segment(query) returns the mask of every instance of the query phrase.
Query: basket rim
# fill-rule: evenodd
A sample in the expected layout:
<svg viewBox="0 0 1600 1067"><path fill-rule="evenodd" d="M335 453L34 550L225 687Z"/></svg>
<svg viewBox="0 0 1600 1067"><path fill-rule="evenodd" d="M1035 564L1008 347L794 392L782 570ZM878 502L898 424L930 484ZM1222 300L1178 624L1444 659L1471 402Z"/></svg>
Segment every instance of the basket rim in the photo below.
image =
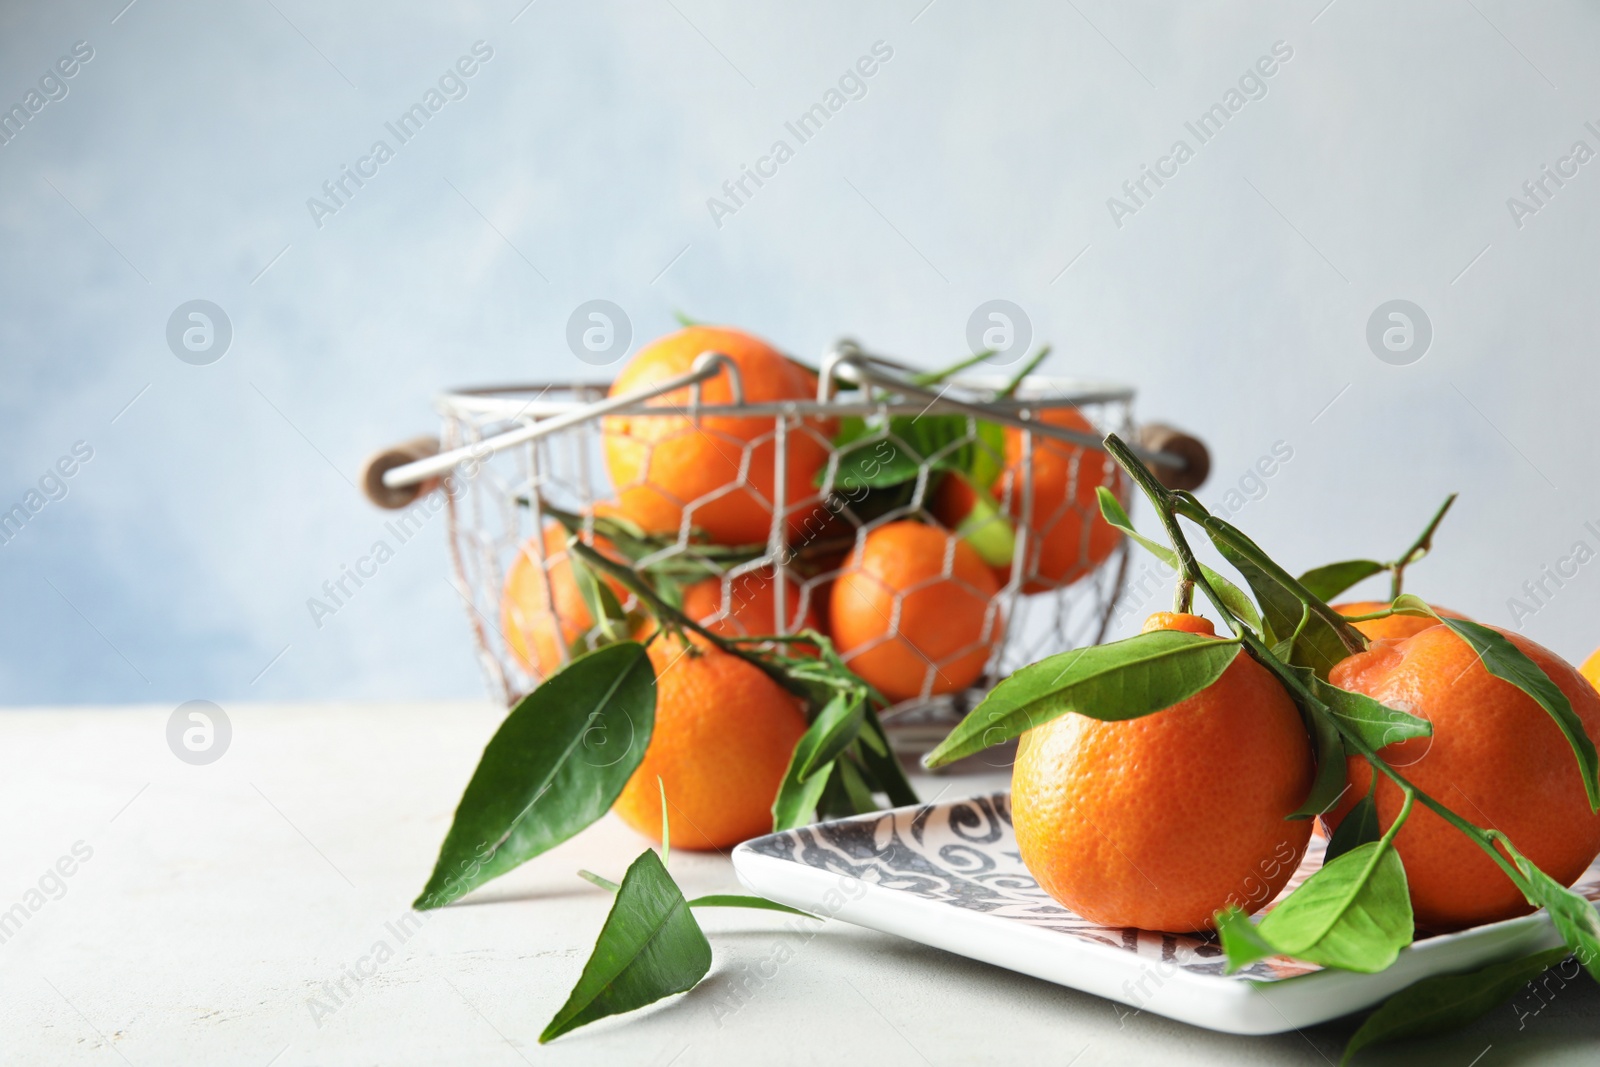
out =
<svg viewBox="0 0 1600 1067"><path fill-rule="evenodd" d="M434 407L443 415L497 418L508 421L527 421L578 411L605 397L613 383L600 381L553 381L450 388L436 395ZM1084 404L1131 403L1137 394L1134 387L1113 382L1066 377L1029 375L1011 399L991 400L993 392L1009 383L1009 378L997 375L953 377L947 385L963 392L952 398L1009 413L1074 408ZM740 404L701 404L695 411L701 415L748 416L826 416L888 414L920 414L939 407L916 400L881 400L841 399L839 395L825 401L812 399ZM671 417L682 417L682 409L645 403L621 410L620 414ZM549 395L557 393L569 394L568 398Z"/></svg>

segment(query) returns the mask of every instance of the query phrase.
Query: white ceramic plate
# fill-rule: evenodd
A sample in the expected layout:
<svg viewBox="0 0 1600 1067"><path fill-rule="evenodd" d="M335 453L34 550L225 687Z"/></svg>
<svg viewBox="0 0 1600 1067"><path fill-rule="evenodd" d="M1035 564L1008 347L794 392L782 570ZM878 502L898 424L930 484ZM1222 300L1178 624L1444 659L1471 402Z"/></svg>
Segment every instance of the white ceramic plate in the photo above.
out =
<svg viewBox="0 0 1600 1067"><path fill-rule="evenodd" d="M752 892L806 911L893 934L1213 1030L1243 1034L1270 1034L1317 1024L1376 1004L1425 976L1466 970L1561 943L1544 912L1419 941L1403 951L1394 965L1375 976L1320 968L1280 958L1264 960L1232 976L1224 975L1220 948L1204 938L1097 926L1060 907L1041 890L1020 861L1010 820L1008 792L827 822L748 841L733 851L734 870ZM1322 842L1314 839L1291 887L1321 865ZM1577 887L1591 900L1600 900L1600 868L1597 863Z"/></svg>

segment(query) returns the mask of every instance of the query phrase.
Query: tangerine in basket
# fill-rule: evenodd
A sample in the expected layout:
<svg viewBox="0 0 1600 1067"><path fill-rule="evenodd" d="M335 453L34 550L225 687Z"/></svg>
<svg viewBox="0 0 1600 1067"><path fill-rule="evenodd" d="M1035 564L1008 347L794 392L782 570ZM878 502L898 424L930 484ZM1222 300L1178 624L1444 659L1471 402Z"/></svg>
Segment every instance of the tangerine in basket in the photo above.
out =
<svg viewBox="0 0 1600 1067"><path fill-rule="evenodd" d="M542 538L545 567L540 566L539 549L531 538L522 546L508 571L501 599L501 631L510 653L523 668L543 679L561 669L564 651L591 631L596 624L579 588L568 551L566 530L557 523L547 523ZM585 536L585 541L610 558L622 560L607 538ZM605 580L620 602L627 600L627 590L612 578ZM602 513L609 505L598 505L596 511Z"/></svg>
<svg viewBox="0 0 1600 1067"><path fill-rule="evenodd" d="M646 753L611 809L631 828L657 841L661 840L661 790L667 797L673 845L696 850L723 849L772 830L771 808L795 746L808 727L798 699L750 662L696 641L691 645L674 638L660 638L650 644L647 652L656 675L655 727Z"/></svg>
<svg viewBox="0 0 1600 1067"><path fill-rule="evenodd" d="M851 554L833 585L830 598L830 632L840 655L849 668L892 701L956 692L976 682L1004 628L998 605L992 602L1000 586L991 570L965 540L936 527L908 520L893 522L870 531Z"/></svg>
<svg viewBox="0 0 1600 1067"><path fill-rule="evenodd" d="M1438 624L1399 641L1383 640L1335 665L1329 677L1334 684L1407 711L1433 723L1433 735L1387 746L1377 753L1416 786L1472 823L1504 832L1521 853L1562 885L1572 885L1600 853L1600 815L1590 810L1574 754L1556 723L1534 700L1511 683L1492 676L1469 644L1448 628ZM1504 872L1473 841L1418 803L1394 838L1394 846L1404 864L1417 926L1442 931L1514 917L1534 910ZM1600 736L1600 694L1571 666L1550 651L1516 634L1499 631L1543 670L1568 699L1591 738ZM1335 827L1370 786L1372 769L1363 757L1349 758L1349 790L1329 821ZM1403 798L1398 786L1385 777L1377 785L1379 824L1386 829L1398 813Z"/></svg>
<svg viewBox="0 0 1600 1067"><path fill-rule="evenodd" d="M1023 734L1013 771L1012 818L1022 859L1041 887L1066 908L1099 925L1177 932L1210 930L1216 912L1232 904L1253 913L1275 897L1297 868L1309 840L1311 820L1286 820L1303 802L1313 782L1313 755L1300 715L1282 684L1242 650L1213 685L1163 711L1124 721L1103 721L1068 712ZM1157 613L1143 627L1214 635L1210 621L1189 614Z"/></svg>
<svg viewBox="0 0 1600 1067"><path fill-rule="evenodd" d="M1031 455L1024 448L1024 431L1008 426L1005 431L1005 465L995 487L995 496L1005 503L1012 518L1022 525L1026 507L1025 480L1032 475L1032 512L1025 526L1027 532L1023 592L1036 593L1062 587L1082 578L1108 557L1120 542L1120 533L1100 515L1097 490L1103 484L1120 497L1123 476L1106 455L1097 449L1034 434ZM1099 437L1097 429L1074 407L1042 410L1039 422Z"/></svg>
<svg viewBox="0 0 1600 1067"><path fill-rule="evenodd" d="M770 569L748 572L728 580L725 597L723 579L714 577L695 582L684 590L682 608L685 615L716 633L733 638L777 634L777 581ZM784 584L785 608L788 624L786 632L791 634L803 629L821 630L816 610L817 597L813 592L802 609L803 589L791 577L782 578Z"/></svg>
<svg viewBox="0 0 1600 1067"><path fill-rule="evenodd" d="M646 407L665 409L661 414L606 416L602 421L605 458L624 515L650 533L678 534L685 520L718 544L766 543L773 519L777 464L776 416L705 415L693 420L685 413L692 391L684 387L648 401ZM710 350L724 354L737 366L747 404L815 399L815 377L765 342L731 328L694 326L661 338L637 352L609 389L613 398L690 371L697 357ZM794 503L814 496L813 478L828 458L832 427L827 420L807 418L788 427L784 470L788 528L796 532L807 508ZM725 371L702 384L701 403L724 406L734 399L729 374Z"/></svg>

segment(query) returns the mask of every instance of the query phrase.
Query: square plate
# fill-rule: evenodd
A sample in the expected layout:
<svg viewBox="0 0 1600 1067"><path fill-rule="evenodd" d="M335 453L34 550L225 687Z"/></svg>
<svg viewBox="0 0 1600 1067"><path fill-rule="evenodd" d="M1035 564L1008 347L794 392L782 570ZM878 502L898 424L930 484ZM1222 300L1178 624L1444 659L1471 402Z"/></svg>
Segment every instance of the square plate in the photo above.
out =
<svg viewBox="0 0 1600 1067"><path fill-rule="evenodd" d="M733 865L742 884L761 896L816 914L893 934L1209 1029L1238 1034L1270 1034L1317 1024L1373 1005L1423 977L1467 970L1562 943L1545 912L1421 940L1402 951L1390 969L1370 975L1317 967L1279 957L1260 961L1229 977L1218 945L1206 938L1099 926L1085 921L1053 901L1036 883L1020 860L1010 819L1009 792L909 807L812 825L748 841L733 851ZM1320 866L1324 844L1315 837L1289 887L1293 888ZM1600 899L1600 867L1597 862L1576 887L1591 901Z"/></svg>

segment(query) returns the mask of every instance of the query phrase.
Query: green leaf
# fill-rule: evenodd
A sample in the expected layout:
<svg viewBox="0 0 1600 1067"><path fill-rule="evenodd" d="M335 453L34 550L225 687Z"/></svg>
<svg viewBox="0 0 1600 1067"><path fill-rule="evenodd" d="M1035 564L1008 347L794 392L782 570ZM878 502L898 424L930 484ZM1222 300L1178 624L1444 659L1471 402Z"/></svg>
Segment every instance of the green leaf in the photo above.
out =
<svg viewBox="0 0 1600 1067"><path fill-rule="evenodd" d="M1213 684L1240 651L1238 642L1172 630L1157 630L1115 642L1060 653L1023 668L998 684L923 762L926 767L938 767L1003 742L1063 714L1073 712L1108 722L1132 719L1163 710Z"/></svg>
<svg viewBox="0 0 1600 1067"><path fill-rule="evenodd" d="M1312 740L1316 771L1311 788L1301 806L1287 818L1294 820L1309 818L1324 814L1337 804L1347 785L1348 774L1345 748L1332 712L1314 695L1309 701L1291 687L1290 695L1300 709ZM1314 677L1307 667L1290 668L1309 677Z"/></svg>
<svg viewBox="0 0 1600 1067"><path fill-rule="evenodd" d="M1371 785L1368 792L1346 815L1329 839L1324 858L1324 863L1330 862L1361 845L1376 842L1382 837L1376 804L1375 792L1378 774L1373 770Z"/></svg>
<svg viewBox="0 0 1600 1067"><path fill-rule="evenodd" d="M864 780L856 764L848 758L842 758L835 763L837 777L849 802L853 814L863 814L879 810L879 806L876 801L870 788Z"/></svg>
<svg viewBox="0 0 1600 1067"><path fill-rule="evenodd" d="M626 615L614 591L600 576L581 554L570 550L570 542L575 535L569 534L569 556L573 578L591 618L607 642L613 642L627 635ZM584 635L580 634L576 641L583 641Z"/></svg>
<svg viewBox="0 0 1600 1067"><path fill-rule="evenodd" d="M797 777L802 784L821 766L833 761L855 740L863 722L866 702L863 694L839 692L831 698L808 731L817 735L813 743L807 746L806 761L798 768Z"/></svg>
<svg viewBox="0 0 1600 1067"><path fill-rule="evenodd" d="M1368 696L1342 689L1315 677L1311 687L1341 726L1358 737L1370 748L1377 751L1388 745L1433 734L1430 722L1386 705Z"/></svg>
<svg viewBox="0 0 1600 1067"><path fill-rule="evenodd" d="M1264 557L1259 548L1243 534L1221 520L1208 516L1203 524L1208 536L1218 550L1245 578L1260 604L1268 645L1294 634L1292 653L1288 660L1293 665L1311 667L1319 677L1326 678L1332 667L1351 653L1338 629L1347 625L1326 604L1307 605L1293 589L1283 583L1277 576L1260 566L1220 535L1219 530L1225 530Z"/></svg>
<svg viewBox="0 0 1600 1067"><path fill-rule="evenodd" d="M796 744L783 780L772 805L774 831L783 831L807 824L816 810L835 768L833 762L815 765L807 778L802 782L799 771L811 761L811 757L822 737L813 730L808 730Z"/></svg>
<svg viewBox="0 0 1600 1067"><path fill-rule="evenodd" d="M1369 560L1348 560L1317 567L1302 574L1298 580L1306 589L1325 602L1330 601L1365 579L1388 569L1386 564Z"/></svg>
<svg viewBox="0 0 1600 1067"><path fill-rule="evenodd" d="M1596 980L1600 982L1600 918L1594 905L1582 896L1557 882L1520 853L1503 833L1490 830L1489 835L1504 848L1520 877L1513 879L1530 903L1547 909L1555 926L1569 949Z"/></svg>
<svg viewBox="0 0 1600 1067"><path fill-rule="evenodd" d="M692 908L705 907L734 907L776 911L800 915L810 914L761 897L731 894L711 894L688 900L687 905Z"/></svg>
<svg viewBox="0 0 1600 1067"><path fill-rule="evenodd" d="M977 423L977 442L973 450L972 460L967 473L971 481L980 489L989 490L998 479L1004 468L1006 450L1005 441L1005 428L999 424L979 419Z"/></svg>
<svg viewBox="0 0 1600 1067"><path fill-rule="evenodd" d="M866 430L866 437L835 443L839 464L830 484L853 491L861 487L885 488L916 481L925 465L932 471L967 469L972 463L972 446L968 415L891 416L884 433ZM819 487L829 483L828 468L824 467L816 476L815 482Z"/></svg>
<svg viewBox="0 0 1600 1067"><path fill-rule="evenodd" d="M575 835L607 812L642 759L654 726L655 678L643 645L630 641L608 646L576 659L517 703L489 742L465 790L431 876L414 906L420 910L442 906Z"/></svg>
<svg viewBox="0 0 1600 1067"><path fill-rule="evenodd" d="M646 849L628 869L592 953L567 1001L540 1035L540 1044L601 1018L637 1009L664 997L693 988L711 968L711 949L681 892L654 851Z"/></svg>
<svg viewBox="0 0 1600 1067"><path fill-rule="evenodd" d="M899 759L890 746L881 723L869 702L865 712L865 721L853 751L870 777L875 791L886 793L891 806L905 806L919 803L919 799L912 786Z"/></svg>
<svg viewBox="0 0 1600 1067"><path fill-rule="evenodd" d="M1477 655L1491 675L1511 683L1538 703L1558 725L1574 752L1592 811L1600 811L1600 759L1582 721L1573 710L1567 697L1538 665L1497 630L1473 621L1442 616L1419 598L1404 593L1393 602L1394 609L1404 614L1431 616L1465 640Z"/></svg>
<svg viewBox="0 0 1600 1067"><path fill-rule="evenodd" d="M594 885L613 893L617 892L620 886L616 883L594 872L585 869L581 869L577 872L580 877Z"/></svg>
<svg viewBox="0 0 1600 1067"><path fill-rule="evenodd" d="M1518 959L1497 963L1472 972L1426 978L1392 996L1364 1022L1347 1043L1340 1062L1342 1067L1362 1048L1397 1040L1432 1035L1458 1029L1491 1010L1571 953L1563 946Z"/></svg>
<svg viewBox="0 0 1600 1067"><path fill-rule="evenodd" d="M1258 927L1259 936L1284 954L1309 962L1366 973L1384 970L1413 939L1413 918L1404 867L1387 839L1358 846L1326 864L1267 914Z"/></svg>
<svg viewBox="0 0 1600 1067"><path fill-rule="evenodd" d="M1235 906L1231 906L1215 916L1216 926L1226 962L1227 973L1232 973L1259 960L1280 954L1278 950L1260 935L1258 926L1250 920L1243 910Z"/></svg>
<svg viewBox="0 0 1600 1067"><path fill-rule="evenodd" d="M1179 570L1178 557L1173 550L1141 535L1135 530L1127 513L1118 499L1107 487L1101 486L1097 490L1101 512L1106 521L1149 551L1175 572ZM1235 617L1259 634L1263 631L1262 619L1254 602L1230 580L1206 565L1197 561L1203 575L1224 604Z"/></svg>

